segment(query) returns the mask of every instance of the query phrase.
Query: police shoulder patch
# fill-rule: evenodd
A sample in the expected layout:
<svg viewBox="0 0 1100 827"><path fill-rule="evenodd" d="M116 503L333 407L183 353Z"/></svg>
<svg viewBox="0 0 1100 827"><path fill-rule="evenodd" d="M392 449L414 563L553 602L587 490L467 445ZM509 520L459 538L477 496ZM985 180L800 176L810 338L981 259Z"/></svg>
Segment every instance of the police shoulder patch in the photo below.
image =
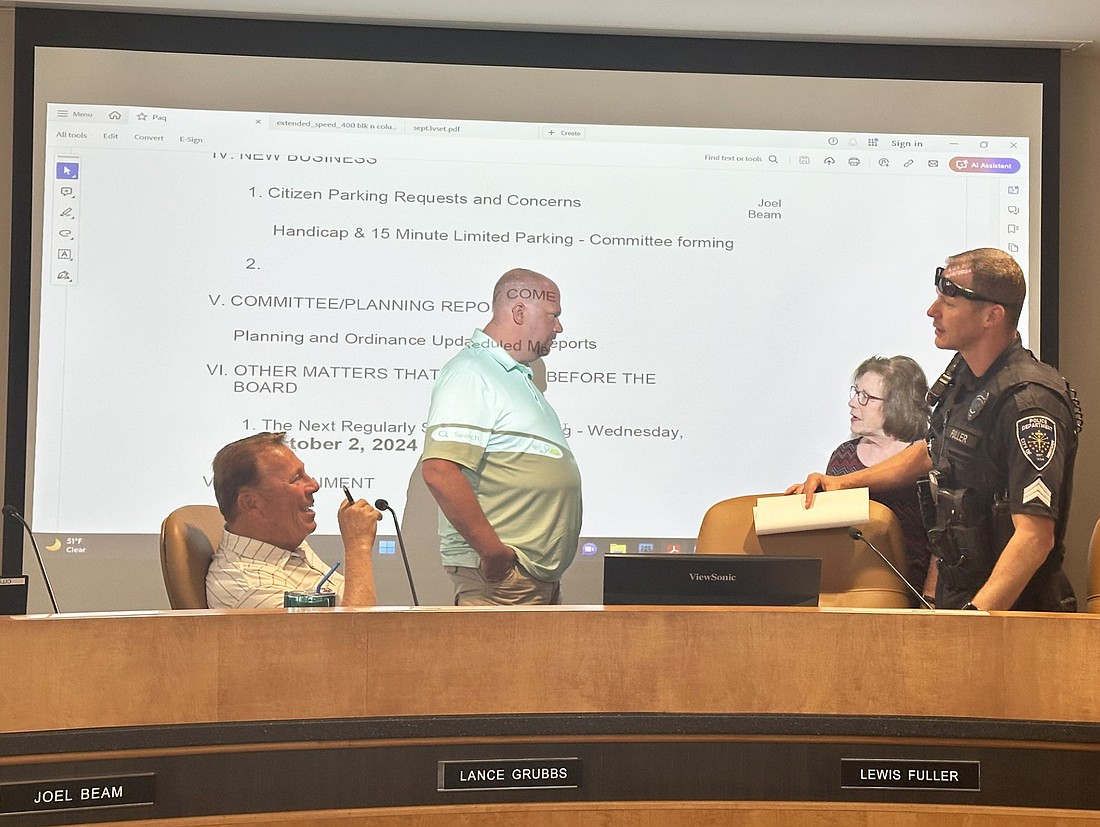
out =
<svg viewBox="0 0 1100 827"><path fill-rule="evenodd" d="M1025 416L1017 421L1016 426L1018 442L1024 456L1033 466L1036 470L1041 471L1048 465L1055 455L1057 443L1057 435L1054 419L1044 415Z"/></svg>

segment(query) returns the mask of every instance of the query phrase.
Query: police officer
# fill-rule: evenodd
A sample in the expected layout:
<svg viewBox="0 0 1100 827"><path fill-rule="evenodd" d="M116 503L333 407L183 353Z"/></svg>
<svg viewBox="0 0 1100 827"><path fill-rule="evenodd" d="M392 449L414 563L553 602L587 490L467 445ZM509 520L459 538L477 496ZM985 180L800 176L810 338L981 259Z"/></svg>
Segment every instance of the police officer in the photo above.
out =
<svg viewBox="0 0 1100 827"><path fill-rule="evenodd" d="M809 508L815 491L862 487L890 491L929 477L935 506L928 532L939 564L936 607L991 610L1076 611L1076 601L1061 568L1080 415L1075 394L1054 369L1037 361L1020 343L1016 328L1025 298L1025 282L1019 265L1005 252L984 247L950 257L934 278L938 296L926 313L932 320L937 348L958 351L958 357L933 390L938 391L927 444L916 443L887 461L839 478L813 474L787 493L804 493Z"/></svg>

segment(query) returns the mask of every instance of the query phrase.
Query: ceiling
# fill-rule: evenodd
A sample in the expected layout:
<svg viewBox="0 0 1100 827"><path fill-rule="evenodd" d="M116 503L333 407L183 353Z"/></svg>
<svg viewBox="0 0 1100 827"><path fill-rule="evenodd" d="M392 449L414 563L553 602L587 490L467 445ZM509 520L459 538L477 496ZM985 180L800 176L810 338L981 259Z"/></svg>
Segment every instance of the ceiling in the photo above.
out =
<svg viewBox="0 0 1100 827"><path fill-rule="evenodd" d="M1080 44L1100 41L1100 0L1060 0L1042 3L1031 0L743 0L479 0L462 3L451 0L154 0L150 2L103 0L0 0L0 7L48 7L82 9L105 9L398 24L402 23L491 28L641 33L690 34L697 36L837 40L841 41L1006 43L1074 48Z"/></svg>

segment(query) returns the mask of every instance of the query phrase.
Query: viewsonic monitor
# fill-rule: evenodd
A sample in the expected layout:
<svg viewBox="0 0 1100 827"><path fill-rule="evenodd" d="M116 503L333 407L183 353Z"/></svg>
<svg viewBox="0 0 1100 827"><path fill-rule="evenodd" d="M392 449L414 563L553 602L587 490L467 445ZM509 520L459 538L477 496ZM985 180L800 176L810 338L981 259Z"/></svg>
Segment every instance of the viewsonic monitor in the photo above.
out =
<svg viewBox="0 0 1100 827"><path fill-rule="evenodd" d="M817 606L820 590L821 558L769 556L736 554L726 555L654 554L609 554L604 557L604 605L720 605L743 606Z"/></svg>

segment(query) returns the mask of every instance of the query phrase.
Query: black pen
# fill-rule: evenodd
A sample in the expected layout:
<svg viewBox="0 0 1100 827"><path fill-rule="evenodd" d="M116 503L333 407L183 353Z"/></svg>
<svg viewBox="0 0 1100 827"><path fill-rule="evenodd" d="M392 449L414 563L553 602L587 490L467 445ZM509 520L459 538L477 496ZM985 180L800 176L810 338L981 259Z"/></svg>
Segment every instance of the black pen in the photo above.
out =
<svg viewBox="0 0 1100 827"><path fill-rule="evenodd" d="M347 486L343 486L343 490L346 496L348 503L353 505L355 504L355 500Z"/></svg>

